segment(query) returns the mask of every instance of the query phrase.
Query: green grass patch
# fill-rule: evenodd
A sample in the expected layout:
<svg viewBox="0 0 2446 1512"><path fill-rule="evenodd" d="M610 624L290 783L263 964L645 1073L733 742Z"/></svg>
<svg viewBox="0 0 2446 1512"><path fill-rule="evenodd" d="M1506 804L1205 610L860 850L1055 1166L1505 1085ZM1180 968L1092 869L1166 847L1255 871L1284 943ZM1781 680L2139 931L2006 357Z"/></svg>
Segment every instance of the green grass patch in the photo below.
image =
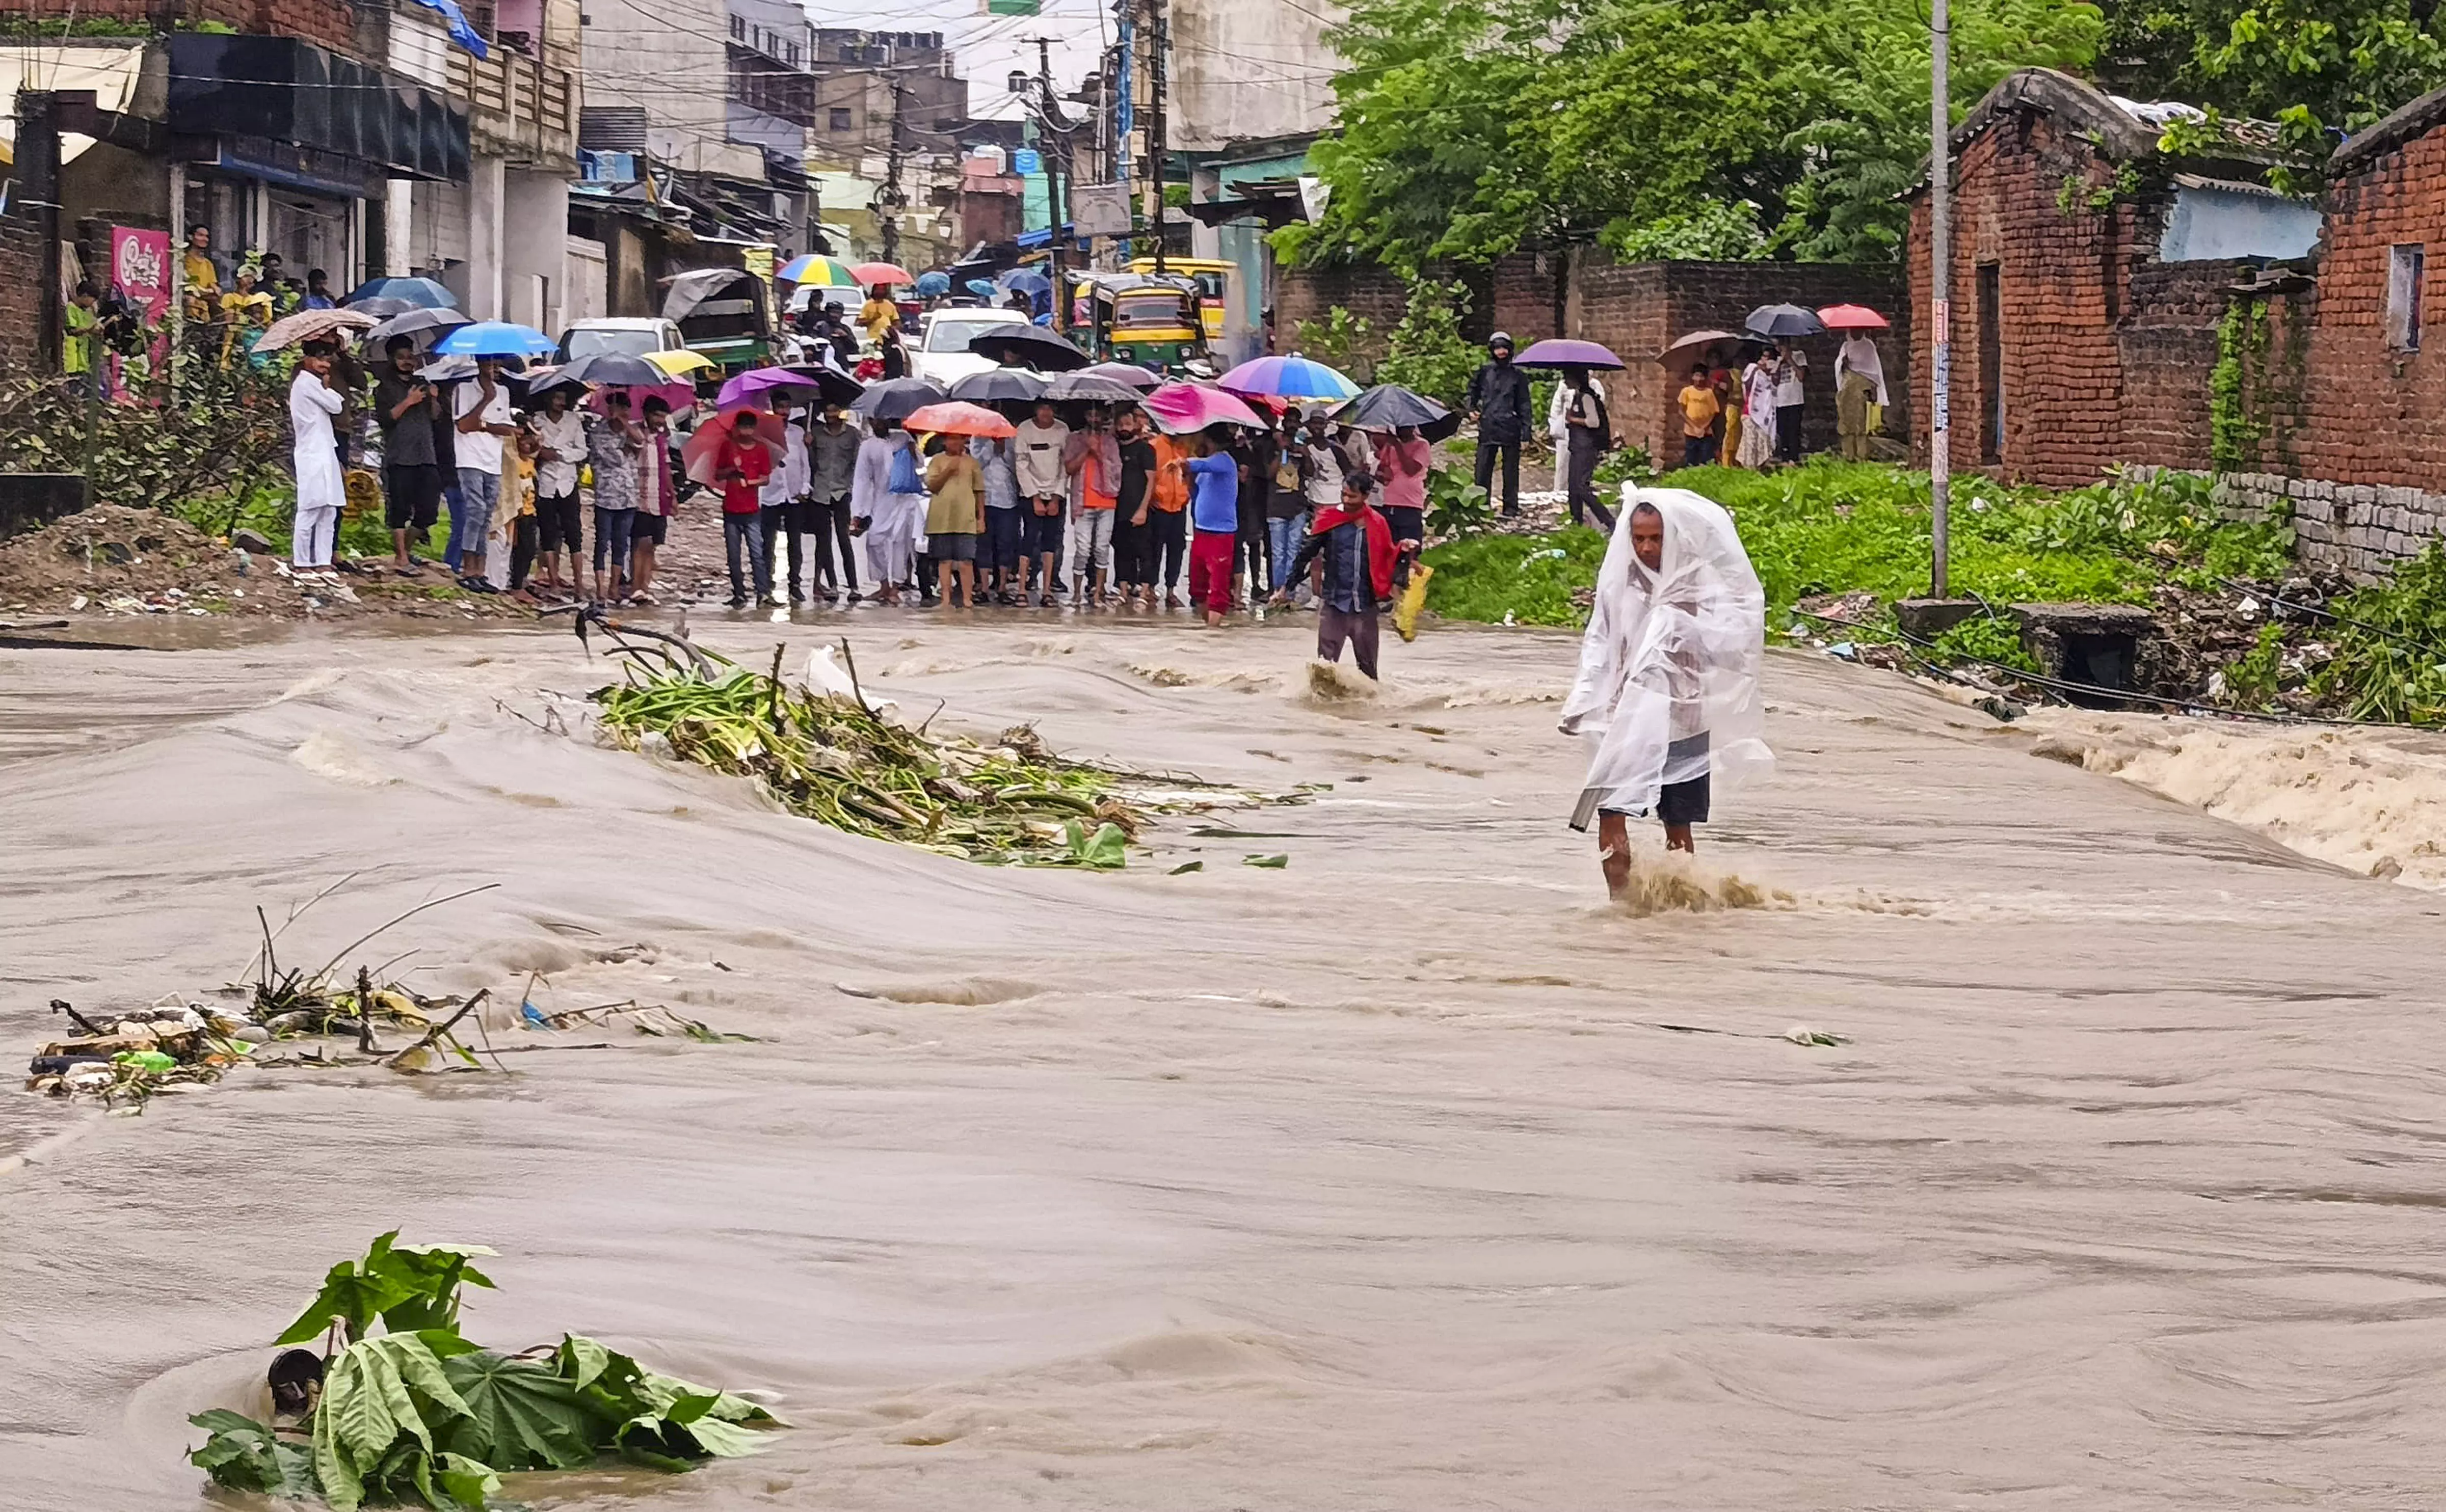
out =
<svg viewBox="0 0 2446 1512"><path fill-rule="evenodd" d="M2171 579L2205 587L2213 575L2274 578L2290 565L2289 527L2233 523L2216 515L2204 479L2116 480L2060 493L1974 477L1957 480L1951 498L1951 589L2000 602L2143 602L2157 583ZM1770 625L1780 628L1793 603L1814 595L1866 590L1886 601L1926 593L1930 576L1930 492L1928 475L1882 465L1823 459L1771 474L1707 466L1675 472L1662 481L1715 498L1731 512L1770 602ZM1549 537L1484 537L1447 543L1427 553L1438 573L1431 602L1447 618L1576 626L1585 618L1571 595L1591 586L1603 553L1603 539L1593 531L1568 528Z"/></svg>

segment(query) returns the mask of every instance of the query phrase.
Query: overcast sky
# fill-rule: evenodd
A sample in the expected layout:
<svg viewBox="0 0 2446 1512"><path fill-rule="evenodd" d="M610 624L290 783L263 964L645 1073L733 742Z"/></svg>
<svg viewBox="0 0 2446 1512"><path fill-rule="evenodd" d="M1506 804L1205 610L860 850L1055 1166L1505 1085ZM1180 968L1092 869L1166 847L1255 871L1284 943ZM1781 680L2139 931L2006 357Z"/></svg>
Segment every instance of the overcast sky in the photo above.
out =
<svg viewBox="0 0 2446 1512"><path fill-rule="evenodd" d="M803 0L812 25L875 30L942 31L970 86L970 109L978 119L1006 119L1019 113L1007 89L1007 77L1014 68L1034 74L1038 66L1037 36L1053 38L1052 62L1057 83L1066 93L1094 66L1110 35L1112 21L1108 0L1043 0L1042 14L1031 17L988 16L982 0L875 0L861 5L834 0Z"/></svg>

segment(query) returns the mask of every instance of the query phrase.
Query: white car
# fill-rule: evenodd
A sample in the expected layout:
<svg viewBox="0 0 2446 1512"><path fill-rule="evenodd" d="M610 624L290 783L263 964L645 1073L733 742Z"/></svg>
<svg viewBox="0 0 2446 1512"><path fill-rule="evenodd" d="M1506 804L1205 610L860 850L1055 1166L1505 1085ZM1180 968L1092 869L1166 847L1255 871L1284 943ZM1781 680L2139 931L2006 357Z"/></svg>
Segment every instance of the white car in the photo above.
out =
<svg viewBox="0 0 2446 1512"><path fill-rule="evenodd" d="M665 319L607 317L582 320L572 324L561 335L555 361L564 364L577 358L609 351L642 357L649 352L682 348L686 345L676 325Z"/></svg>
<svg viewBox="0 0 2446 1512"><path fill-rule="evenodd" d="M919 333L911 351L912 375L946 386L964 377L994 369L1000 364L969 349L970 339L995 329L1028 324L1028 317L1016 309L982 308L948 308L921 314Z"/></svg>

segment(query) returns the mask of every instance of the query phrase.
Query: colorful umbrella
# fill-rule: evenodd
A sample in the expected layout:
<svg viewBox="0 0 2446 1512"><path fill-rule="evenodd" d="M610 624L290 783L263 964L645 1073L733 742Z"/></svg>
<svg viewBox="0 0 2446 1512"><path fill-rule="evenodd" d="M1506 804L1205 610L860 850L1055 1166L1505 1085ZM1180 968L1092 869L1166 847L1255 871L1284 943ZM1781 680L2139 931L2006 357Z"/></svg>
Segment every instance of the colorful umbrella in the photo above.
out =
<svg viewBox="0 0 2446 1512"><path fill-rule="evenodd" d="M723 412L716 419L700 425L683 447L683 464L687 476L706 487L717 486L713 475L716 454L724 440L736 432L736 417L743 414L755 417L751 437L763 444L778 458L786 448L786 434L781 417L757 409L741 409Z"/></svg>
<svg viewBox="0 0 2446 1512"><path fill-rule="evenodd" d="M914 281L911 273L897 265L887 262L875 261L856 265L851 271L857 285L870 288L881 285L908 285Z"/></svg>
<svg viewBox="0 0 2446 1512"><path fill-rule="evenodd" d="M375 298L398 299L411 305L425 308L457 308L458 298L442 284L427 277L376 277L361 285L342 300L343 305L354 305L364 300Z"/></svg>
<svg viewBox="0 0 2446 1512"><path fill-rule="evenodd" d="M1431 440L1439 440L1457 432L1459 419L1443 405L1399 384L1380 384L1368 389L1332 413L1334 420L1358 430L1386 432L1407 427L1417 428Z"/></svg>
<svg viewBox="0 0 2446 1512"><path fill-rule="evenodd" d="M1769 338L1796 338L1820 334L1826 327L1815 311L1790 304L1761 306L1751 313L1745 324L1747 329L1757 335Z"/></svg>
<svg viewBox="0 0 2446 1512"><path fill-rule="evenodd" d="M1176 382L1157 388L1144 399L1144 409L1160 430L1176 435L1196 432L1214 424L1232 424L1257 429L1267 429L1267 421L1254 413L1245 401L1222 389Z"/></svg>
<svg viewBox="0 0 2446 1512"><path fill-rule="evenodd" d="M270 352L332 336L341 332L369 329L378 324L375 318L354 309L332 308L301 310L277 320L255 338L250 349L254 352Z"/></svg>
<svg viewBox="0 0 2446 1512"><path fill-rule="evenodd" d="M1866 307L1853 304L1840 304L1820 308L1816 313L1825 327L1832 330L1870 330L1890 328L1890 322L1877 312Z"/></svg>
<svg viewBox="0 0 2446 1512"><path fill-rule="evenodd" d="M646 360L672 378L683 378L701 372L718 371L720 364L705 355L692 349L680 348L656 351L644 354Z"/></svg>
<svg viewBox="0 0 2446 1512"><path fill-rule="evenodd" d="M856 282L854 271L850 266L829 257L817 254L804 254L791 260L775 273L777 280L799 284L812 284L824 287L840 287Z"/></svg>
<svg viewBox="0 0 2446 1512"><path fill-rule="evenodd" d="M1516 357L1516 364L1528 367L1556 367L1576 366L1604 369L1621 369L1626 365L1608 348L1597 343L1566 339L1549 339L1536 342Z"/></svg>
<svg viewBox="0 0 2446 1512"><path fill-rule="evenodd" d="M1237 394L1279 397L1294 401L1352 399L1361 391L1357 384L1337 370L1295 353L1288 356L1264 356L1237 365L1215 381L1221 387Z"/></svg>
<svg viewBox="0 0 2446 1512"><path fill-rule="evenodd" d="M916 379L900 379L879 382L869 385L850 407L852 412L862 417L898 420L925 406L947 401L950 396L942 387L930 382Z"/></svg>
<svg viewBox="0 0 2446 1512"><path fill-rule="evenodd" d="M557 347L553 339L529 327L509 322L480 321L455 328L437 342L433 349L437 355L500 358L539 356L553 353Z"/></svg>
<svg viewBox="0 0 2446 1512"><path fill-rule="evenodd" d="M946 401L921 407L903 418L904 429L917 433L988 438L1009 438L1015 434L1015 428L1007 419L974 402Z"/></svg>

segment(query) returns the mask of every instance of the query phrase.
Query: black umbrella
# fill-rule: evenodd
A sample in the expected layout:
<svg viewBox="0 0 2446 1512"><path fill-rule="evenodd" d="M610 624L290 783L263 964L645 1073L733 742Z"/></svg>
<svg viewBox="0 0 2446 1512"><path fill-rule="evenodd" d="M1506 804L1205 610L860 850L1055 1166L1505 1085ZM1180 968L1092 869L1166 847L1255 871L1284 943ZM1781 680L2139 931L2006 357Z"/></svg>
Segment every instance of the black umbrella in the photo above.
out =
<svg viewBox="0 0 2446 1512"><path fill-rule="evenodd" d="M1067 372L1089 366L1090 357L1046 327L1014 322L989 330L969 340L969 350L1006 364L1029 366L1044 372Z"/></svg>
<svg viewBox="0 0 2446 1512"><path fill-rule="evenodd" d="M352 308L366 313L382 315L376 307L402 306L367 332L365 340L368 349L380 350L394 336L405 335L421 338L420 345L426 345L445 331L471 323L470 318L454 309L405 306L404 302L385 299L367 300Z"/></svg>
<svg viewBox="0 0 2446 1512"><path fill-rule="evenodd" d="M924 380L904 378L880 382L868 386L850 406L853 413L867 418L900 420L930 403L947 402L950 397L943 387Z"/></svg>
<svg viewBox="0 0 2446 1512"><path fill-rule="evenodd" d="M833 368L817 364L788 364L783 365L787 371L804 378L817 388L818 401L825 405L852 405L866 392L867 386L855 378Z"/></svg>
<svg viewBox="0 0 2446 1512"><path fill-rule="evenodd" d="M1021 368L1004 367L966 376L952 383L948 392L951 400L977 403L1020 402L1033 401L1046 394L1048 383L1044 378Z"/></svg>
<svg viewBox="0 0 2446 1512"><path fill-rule="evenodd" d="M1044 397L1059 401L1077 401L1104 403L1119 402L1135 402L1143 397L1138 388L1095 373L1080 371L1062 374L1048 383Z"/></svg>
<svg viewBox="0 0 2446 1512"><path fill-rule="evenodd" d="M1788 304L1763 306L1752 311L1745 324L1747 329L1759 336L1773 338L1797 338L1821 334L1826 327L1815 310Z"/></svg>
<svg viewBox="0 0 2446 1512"><path fill-rule="evenodd" d="M1461 420L1441 404L1400 384L1383 384L1368 388L1332 412L1332 420L1350 428L1370 431L1389 431L1404 427L1416 427L1429 440L1442 440L1457 432Z"/></svg>
<svg viewBox="0 0 2446 1512"><path fill-rule="evenodd" d="M640 357L615 351L600 351L574 359L560 368L558 377L590 384L624 387L661 387L673 381L659 368Z"/></svg>

